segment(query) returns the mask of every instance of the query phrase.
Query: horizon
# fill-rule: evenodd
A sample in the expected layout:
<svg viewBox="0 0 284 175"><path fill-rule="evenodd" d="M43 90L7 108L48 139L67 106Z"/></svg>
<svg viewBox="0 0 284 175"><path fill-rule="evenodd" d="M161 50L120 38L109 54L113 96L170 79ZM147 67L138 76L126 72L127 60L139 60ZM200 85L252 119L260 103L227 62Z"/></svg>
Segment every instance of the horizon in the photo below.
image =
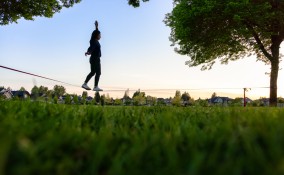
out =
<svg viewBox="0 0 284 175"><path fill-rule="evenodd" d="M201 99L210 99L213 93L216 93L217 97L226 97L234 99L237 98L243 98L243 93L243 89L241 88L235 88L241 91L242 91L242 95L241 93L233 93L222 91L219 90L223 88L212 88L210 92L209 90L211 89L201 89L203 88L197 89L143 89L127 89L123 90L118 88L119 89L113 90L110 92L116 91L116 93L121 95L115 97L109 94L112 94L107 91L101 91L99 92L101 96L103 95L107 96L108 95L112 98L114 99L119 98L123 98L124 95L127 90L129 91L129 97L133 98L132 97L133 95L136 91L140 90L140 92L145 92L146 96L150 96L158 98L173 98L175 95L175 91L180 91L182 95L185 92L189 93L190 97L194 99L194 100ZM263 98L268 98L270 97L260 96L258 97L253 95L250 91L254 89L261 89L266 87L261 87L259 88L251 88L253 89L247 91L246 93L246 97L255 100ZM88 96L94 97L96 92L89 90L91 91L84 90L81 94L73 93L68 93L66 90L66 94L73 95L81 96L84 91L88 92ZM22 87L31 94L31 88L30 90L22 86L21 87L17 89L11 88L13 87L8 87L0 86L6 89L10 88L12 92L13 91L19 91L20 89ZM165 94L161 96L154 96L157 94ZM65 85L56 84L62 86L66 89ZM226 88L222 90L233 90L231 89ZM48 90L53 90L53 88L48 88ZM43 85L35 85L39 87ZM282 98L280 95L278 98ZM236 89L234 88L233 88L234 91Z"/></svg>

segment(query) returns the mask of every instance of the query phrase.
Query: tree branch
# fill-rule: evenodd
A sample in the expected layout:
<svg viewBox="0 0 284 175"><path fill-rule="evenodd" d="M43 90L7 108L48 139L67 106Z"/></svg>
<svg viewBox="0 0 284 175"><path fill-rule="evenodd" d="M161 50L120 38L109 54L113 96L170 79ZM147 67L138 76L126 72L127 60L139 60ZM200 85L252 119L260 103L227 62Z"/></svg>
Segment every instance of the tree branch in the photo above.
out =
<svg viewBox="0 0 284 175"><path fill-rule="evenodd" d="M252 26L247 22L245 22L245 24L247 27L252 33L252 34L256 41L260 49L266 57L270 60L272 60L272 58L273 58L271 54L268 53L263 44L261 41L261 40L256 32Z"/></svg>

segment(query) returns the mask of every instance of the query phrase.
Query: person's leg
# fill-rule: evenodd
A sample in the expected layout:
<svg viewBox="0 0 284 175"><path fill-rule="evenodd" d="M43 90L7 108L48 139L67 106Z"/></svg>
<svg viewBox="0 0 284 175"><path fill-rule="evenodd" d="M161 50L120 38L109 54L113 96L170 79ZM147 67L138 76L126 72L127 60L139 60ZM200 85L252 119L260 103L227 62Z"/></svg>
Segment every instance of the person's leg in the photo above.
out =
<svg viewBox="0 0 284 175"><path fill-rule="evenodd" d="M87 76L84 83L87 84L91 78L95 75L96 71L95 70L95 65L92 61L91 63L90 61L91 71Z"/></svg>
<svg viewBox="0 0 284 175"><path fill-rule="evenodd" d="M101 75L96 74L95 79L95 87L97 87L99 82L100 76Z"/></svg>
<svg viewBox="0 0 284 175"><path fill-rule="evenodd" d="M87 76L84 83L81 87L87 90L91 90L91 89L87 84L91 78L95 75L95 68L94 63L90 61L91 71Z"/></svg>
<svg viewBox="0 0 284 175"><path fill-rule="evenodd" d="M101 68L100 59L98 59L97 61L96 59L95 68L95 73L96 71L95 80L95 85L93 90L96 91L103 91L103 89L99 88L98 85L101 73Z"/></svg>
<svg viewBox="0 0 284 175"><path fill-rule="evenodd" d="M96 60L95 65L95 75L96 73L95 78L95 87L99 86L98 85L101 73L101 67L100 60Z"/></svg>

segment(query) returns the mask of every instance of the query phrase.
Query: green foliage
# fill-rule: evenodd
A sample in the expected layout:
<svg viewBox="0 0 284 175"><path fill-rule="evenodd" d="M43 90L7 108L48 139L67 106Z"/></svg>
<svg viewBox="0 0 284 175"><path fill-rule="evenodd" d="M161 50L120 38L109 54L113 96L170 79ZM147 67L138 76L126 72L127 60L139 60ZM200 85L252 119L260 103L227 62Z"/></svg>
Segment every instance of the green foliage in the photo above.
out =
<svg viewBox="0 0 284 175"><path fill-rule="evenodd" d="M146 107L103 107L86 105L82 106L76 105L58 105L36 102L30 102L0 101L0 173L9 175L28 174L54 175L93 174L123 175L128 174L143 175L147 174L156 175L172 175L209 174L213 175L226 174L238 175L243 174L283 174L284 136L284 108L206 108Z"/></svg>
<svg viewBox="0 0 284 175"><path fill-rule="evenodd" d="M21 18L23 18L27 20L34 20L34 17L40 16L49 18L53 17L54 13L56 13L60 12L63 7L67 8L71 7L75 4L81 2L81 0L50 0L46 1L38 0L17 0L19 1L13 0L1 0L0 3L0 25L7 25L14 22L17 23L17 21ZM139 7L140 5L140 0L128 0L128 4L133 6L134 7ZM145 2L150 0L141 0Z"/></svg>
<svg viewBox="0 0 284 175"><path fill-rule="evenodd" d="M139 94L133 97L133 103L135 106L139 106L147 104L146 103L146 99L145 94L141 93L139 93Z"/></svg>
<svg viewBox="0 0 284 175"><path fill-rule="evenodd" d="M83 91L82 95L83 96L81 97L86 99L88 96L88 92L87 91Z"/></svg>
<svg viewBox="0 0 284 175"><path fill-rule="evenodd" d="M133 98L133 105L138 106L147 104L146 103L146 96L145 92L140 92L140 89L138 89L133 95L132 100Z"/></svg>
<svg viewBox="0 0 284 175"><path fill-rule="evenodd" d="M99 104L101 100L101 97L99 92L97 91L96 91L94 99L97 105L98 104Z"/></svg>
<svg viewBox="0 0 284 175"><path fill-rule="evenodd" d="M6 25L10 23L17 22L18 19L23 18L27 20L32 20L37 16L42 16L51 18L52 17L54 13L60 12L60 10L64 7L71 7L76 3L80 2L82 0L47 0L49 1L35 0L32 1L28 0L15 1L7 0L1 0L0 5L0 25Z"/></svg>
<svg viewBox="0 0 284 175"><path fill-rule="evenodd" d="M189 106L194 105L194 102L195 104L193 97L192 99L188 92L184 92L181 97L181 98L183 102L183 104L184 106L191 105Z"/></svg>
<svg viewBox="0 0 284 175"><path fill-rule="evenodd" d="M21 87L19 91L25 91L27 90L23 87Z"/></svg>
<svg viewBox="0 0 284 175"><path fill-rule="evenodd" d="M214 92L211 97L212 98L213 98L217 97L217 93L215 92Z"/></svg>
<svg viewBox="0 0 284 175"><path fill-rule="evenodd" d="M39 88L39 92L40 94L44 94L47 95L48 93L48 87L40 86Z"/></svg>
<svg viewBox="0 0 284 175"><path fill-rule="evenodd" d="M75 95L77 94L73 95L73 98L74 104L79 104L79 100L77 95Z"/></svg>
<svg viewBox="0 0 284 175"><path fill-rule="evenodd" d="M105 99L105 104L108 105L113 105L113 100L114 102L113 98L110 97L108 93L107 92L107 96L106 94L104 101Z"/></svg>
<svg viewBox="0 0 284 175"><path fill-rule="evenodd" d="M145 92L140 92L140 89L139 89L135 92L134 93L132 98L134 99L135 97L140 95L141 97L145 97L146 96ZM126 96L126 95L125 94L125 96Z"/></svg>
<svg viewBox="0 0 284 175"><path fill-rule="evenodd" d="M103 106L105 105L105 95L102 95L100 99L100 103L102 107Z"/></svg>
<svg viewBox="0 0 284 175"><path fill-rule="evenodd" d="M53 89L54 96L55 95L59 97L62 96L66 93L66 90L64 86L56 85L55 85Z"/></svg>
<svg viewBox="0 0 284 175"><path fill-rule="evenodd" d="M195 106L200 107L208 107L209 105L208 100L199 99L195 102Z"/></svg>
<svg viewBox="0 0 284 175"><path fill-rule="evenodd" d="M31 95L35 98L37 98L39 95L39 88L35 85L31 90Z"/></svg>
<svg viewBox="0 0 284 175"><path fill-rule="evenodd" d="M189 101L191 97L190 96L188 92L184 92L181 97L182 100L185 101Z"/></svg>
<svg viewBox="0 0 284 175"><path fill-rule="evenodd" d="M280 97L278 99L278 103L284 103L284 98Z"/></svg>
<svg viewBox="0 0 284 175"><path fill-rule="evenodd" d="M226 63L230 60L235 60L254 53L258 55L258 58L265 62L269 61L268 55L265 55L264 50L269 51L272 43L271 38L271 31L274 31L266 24L272 24L275 20L284 22L282 12L280 16L275 16L271 6L267 1L259 1L255 2L227 0L223 1L205 0L177 0L172 13L168 14L165 20L166 24L172 28L171 39L174 43L178 45L177 52L184 55L190 55L190 60L186 63L190 66L196 66L202 64L206 68L210 68L215 63L215 59L220 59L222 63ZM260 43L257 42L254 32L256 32L264 47L260 49ZM252 31L250 27L255 28Z"/></svg>
<svg viewBox="0 0 284 175"><path fill-rule="evenodd" d="M217 59L222 63L226 64L231 60L236 60L252 54L256 55L257 59L271 65L270 96L270 105L275 106L277 101L277 81L279 66L281 59L279 48L284 38L284 1L259 0L251 1L246 0L242 1L228 0L217 1L215 0L174 0L175 5L173 11L166 16L165 22L167 26L171 27L171 35L170 40L177 46L176 51L180 54L187 55L191 58L185 63L190 66L195 66L202 65L202 70L211 68Z"/></svg>
<svg viewBox="0 0 284 175"><path fill-rule="evenodd" d="M128 0L128 4L133 6L134 7L139 7L140 6L140 2L143 1L141 2L146 2L150 0L129 0Z"/></svg>
<svg viewBox="0 0 284 175"><path fill-rule="evenodd" d="M123 105L122 104L122 100L118 98L117 97L114 101L114 105L119 106Z"/></svg>
<svg viewBox="0 0 284 175"><path fill-rule="evenodd" d="M58 97L55 95L53 98L53 102L54 104L58 104Z"/></svg>
<svg viewBox="0 0 284 175"><path fill-rule="evenodd" d="M180 91L177 90L173 99L172 100L172 105L175 106L181 106L181 102L182 98L181 100L181 95Z"/></svg>
<svg viewBox="0 0 284 175"><path fill-rule="evenodd" d="M155 106L157 103L157 98L156 97L148 96L146 98L146 104L151 106Z"/></svg>
<svg viewBox="0 0 284 175"><path fill-rule="evenodd" d="M233 106L243 106L243 98L239 97L236 98L232 100L230 105Z"/></svg>
<svg viewBox="0 0 284 175"><path fill-rule="evenodd" d="M71 97L68 93L65 97L65 102L64 100L65 104L71 104L72 100L71 102Z"/></svg>

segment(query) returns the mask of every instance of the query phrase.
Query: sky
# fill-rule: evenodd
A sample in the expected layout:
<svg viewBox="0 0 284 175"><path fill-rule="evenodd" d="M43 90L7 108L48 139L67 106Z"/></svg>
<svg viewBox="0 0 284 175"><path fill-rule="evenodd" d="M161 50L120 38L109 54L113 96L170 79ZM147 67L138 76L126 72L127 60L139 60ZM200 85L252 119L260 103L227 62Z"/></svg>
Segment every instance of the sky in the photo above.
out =
<svg viewBox="0 0 284 175"><path fill-rule="evenodd" d="M269 97L269 89L260 87L269 87L269 76L264 73L270 72L270 66L256 60L254 56L238 60L225 65L216 63L211 70L201 71L201 66L195 67L189 67L185 65L185 61L190 60L189 56L183 56L176 53L169 40L171 29L164 24L165 15L173 9L172 0L152 0L146 3L142 3L138 9L128 5L126 0L84 0L70 9L65 8L59 13L54 14L53 18L36 17L34 21L29 21L22 19L15 23L0 27L0 65L39 75L71 84L76 86L63 84L0 68L0 86L9 87L15 90L25 87L29 92L34 85L47 87L51 89L56 85L63 85L68 93L81 95L84 89L80 88L90 70L89 58L84 55L88 47L91 34L94 29L94 21L98 20L102 37L100 41L102 53L101 61L102 71L99 86L104 90L101 94L108 94L114 98L122 98L126 89L130 88L130 96L139 89L149 95L157 97L173 97L176 90L187 91L193 98L210 98L214 91L219 96L227 96L233 98L243 96L243 87L251 88L246 94L249 98ZM284 72L280 69L278 79L278 96L284 97ZM93 88L94 78L87 84ZM88 91L88 95L93 96L94 91ZM279 66L283 68L283 62Z"/></svg>

